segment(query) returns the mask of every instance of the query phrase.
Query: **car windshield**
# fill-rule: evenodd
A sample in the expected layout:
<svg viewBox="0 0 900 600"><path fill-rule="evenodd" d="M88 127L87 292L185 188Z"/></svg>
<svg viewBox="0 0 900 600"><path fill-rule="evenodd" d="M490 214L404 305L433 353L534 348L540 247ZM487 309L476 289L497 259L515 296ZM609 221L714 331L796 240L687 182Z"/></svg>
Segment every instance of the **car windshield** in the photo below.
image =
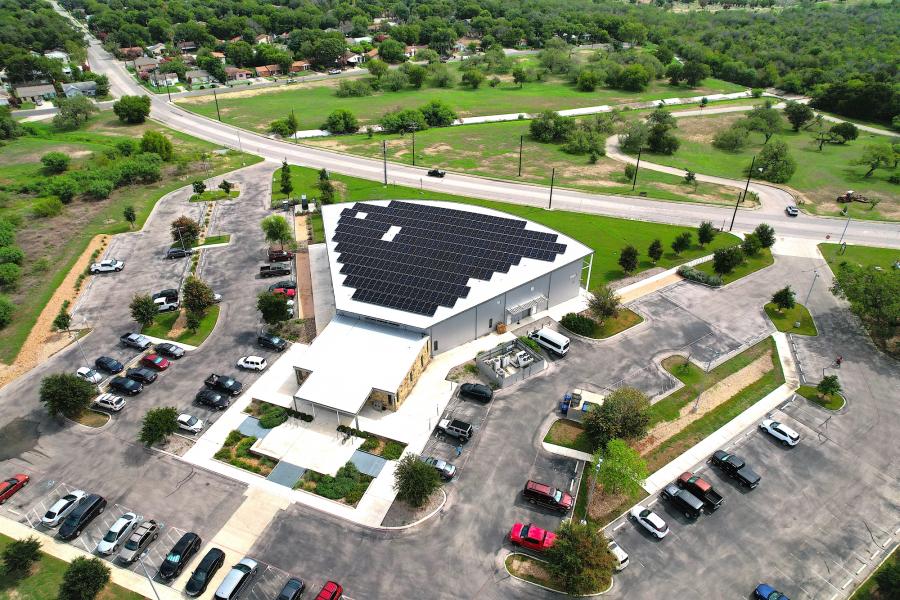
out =
<svg viewBox="0 0 900 600"><path fill-rule="evenodd" d="M186 419L186 423L189 425L193 425L199 420L196 418L197 417L191 416Z"/></svg>
<svg viewBox="0 0 900 600"><path fill-rule="evenodd" d="M234 566L234 569L240 571L244 573L249 573L251 570L249 566L243 564L239 564Z"/></svg>
<svg viewBox="0 0 900 600"><path fill-rule="evenodd" d="M119 536L119 532L112 529L110 529L104 537L102 541L111 542L116 541Z"/></svg>
<svg viewBox="0 0 900 600"><path fill-rule="evenodd" d="M124 547L129 550L135 550L139 548L140 538L135 538L133 537L127 541Z"/></svg>
<svg viewBox="0 0 900 600"><path fill-rule="evenodd" d="M562 497L563 495L562 491L557 489L553 495L554 500L558 503L561 502Z"/></svg>
<svg viewBox="0 0 900 600"><path fill-rule="evenodd" d="M207 574L205 571L200 570L193 572L192 579L198 583L202 583L207 579Z"/></svg>
<svg viewBox="0 0 900 600"><path fill-rule="evenodd" d="M178 563L181 559L181 555L180 554L175 552L172 552L167 555L166 560L166 561L174 563Z"/></svg>

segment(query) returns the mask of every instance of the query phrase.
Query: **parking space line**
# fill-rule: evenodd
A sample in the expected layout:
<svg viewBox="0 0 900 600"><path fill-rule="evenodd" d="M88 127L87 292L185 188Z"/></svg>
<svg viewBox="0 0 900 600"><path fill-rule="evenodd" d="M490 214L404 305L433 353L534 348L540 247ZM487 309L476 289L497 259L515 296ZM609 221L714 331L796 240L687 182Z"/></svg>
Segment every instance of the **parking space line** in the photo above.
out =
<svg viewBox="0 0 900 600"><path fill-rule="evenodd" d="M846 589L853 581L853 580L854 579L850 578L842 585L841 589L842 591Z"/></svg>
<svg viewBox="0 0 900 600"><path fill-rule="evenodd" d="M840 592L836 592L830 599L831 600L835 600L840 594Z"/></svg>
<svg viewBox="0 0 900 600"><path fill-rule="evenodd" d="M620 529L626 525L627 525L627 521L624 521L612 529L613 532L618 531L616 530Z"/></svg>
<svg viewBox="0 0 900 600"><path fill-rule="evenodd" d="M866 567L868 565L864 564L863 563L855 573L855 575L859 575Z"/></svg>
<svg viewBox="0 0 900 600"><path fill-rule="evenodd" d="M870 560L874 560L877 555L882 551L879 550L877 550L870 556Z"/></svg>

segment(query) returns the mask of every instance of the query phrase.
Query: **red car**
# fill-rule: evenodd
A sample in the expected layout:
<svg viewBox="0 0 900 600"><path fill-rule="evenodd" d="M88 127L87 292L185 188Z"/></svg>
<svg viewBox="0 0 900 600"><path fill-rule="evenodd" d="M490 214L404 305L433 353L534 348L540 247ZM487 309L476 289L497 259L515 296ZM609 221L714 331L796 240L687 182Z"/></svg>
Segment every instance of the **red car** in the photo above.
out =
<svg viewBox="0 0 900 600"><path fill-rule="evenodd" d="M315 600L340 600L343 596L343 589L341 585L332 581L327 581L326 583L316 597Z"/></svg>
<svg viewBox="0 0 900 600"><path fill-rule="evenodd" d="M170 361L166 358L154 353L144 356L141 360L142 365L158 371L162 371L166 369L170 366Z"/></svg>
<svg viewBox="0 0 900 600"><path fill-rule="evenodd" d="M296 290L292 288L276 288L273 290L273 294L284 295L289 298L295 298Z"/></svg>
<svg viewBox="0 0 900 600"><path fill-rule="evenodd" d="M509 538L512 543L538 552L545 551L553 545L556 537L554 533L542 529L532 524L526 524L516 523L510 531Z"/></svg>
<svg viewBox="0 0 900 600"><path fill-rule="evenodd" d="M18 474L0 483L0 504L4 503L16 493L28 484L30 477L24 474Z"/></svg>

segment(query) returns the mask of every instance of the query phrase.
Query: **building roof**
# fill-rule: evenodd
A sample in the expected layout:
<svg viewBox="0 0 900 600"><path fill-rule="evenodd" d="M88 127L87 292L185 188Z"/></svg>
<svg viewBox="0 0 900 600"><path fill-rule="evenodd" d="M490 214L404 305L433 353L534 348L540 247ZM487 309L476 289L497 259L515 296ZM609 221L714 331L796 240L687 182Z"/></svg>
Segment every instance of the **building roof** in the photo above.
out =
<svg viewBox="0 0 900 600"><path fill-rule="evenodd" d="M229 75L234 74L241 73L241 72L249 74L252 72L248 70L243 68L233 67L227 67L224 69L227 75L228 73Z"/></svg>
<svg viewBox="0 0 900 600"><path fill-rule="evenodd" d="M37 84L35 85L15 86L15 93L20 97L26 97L37 96L55 92L54 86L50 84Z"/></svg>
<svg viewBox="0 0 900 600"><path fill-rule="evenodd" d="M142 57L135 58L133 62L135 67L138 68L144 66L155 66L160 64L160 59L156 58L147 57L141 56Z"/></svg>
<svg viewBox="0 0 900 600"><path fill-rule="evenodd" d="M221 52L215 51L211 52L210 51L210 56L214 58L225 58L225 54Z"/></svg>
<svg viewBox="0 0 900 600"><path fill-rule="evenodd" d="M80 81L82 82L65 83L61 85L64 91L71 89L74 89L82 91L91 90L97 90L97 85L96 81Z"/></svg>
<svg viewBox="0 0 900 600"><path fill-rule="evenodd" d="M322 210L326 241L337 310L366 316L422 330L592 253L590 248L547 227L482 207L430 201L375 201L362 203L324 206Z"/></svg>
<svg viewBox="0 0 900 600"><path fill-rule="evenodd" d="M314 340L304 355L295 360L295 366L311 373L293 396L298 400L310 402L349 414L356 414L362 407L373 389L395 394L427 341L427 337L417 333L337 315Z"/></svg>
<svg viewBox="0 0 900 600"><path fill-rule="evenodd" d="M207 71L200 69L197 70L193 70L185 72L185 76L187 79L198 78L207 78L211 76Z"/></svg>

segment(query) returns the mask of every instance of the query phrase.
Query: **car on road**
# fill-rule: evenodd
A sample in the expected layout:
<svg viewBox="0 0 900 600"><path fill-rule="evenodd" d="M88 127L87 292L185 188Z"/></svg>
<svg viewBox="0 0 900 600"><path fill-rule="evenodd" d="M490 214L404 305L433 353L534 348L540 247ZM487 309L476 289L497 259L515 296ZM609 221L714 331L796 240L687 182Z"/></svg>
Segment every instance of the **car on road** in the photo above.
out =
<svg viewBox="0 0 900 600"><path fill-rule="evenodd" d="M472 425L463 421L456 419L445 418L439 421L437 428L440 431L450 436L455 437L462 443L467 442L472 436L474 432Z"/></svg>
<svg viewBox="0 0 900 600"><path fill-rule="evenodd" d="M178 359L184 356L185 350L181 347L171 343L162 343L156 345L155 349L157 353L171 359Z"/></svg>
<svg viewBox="0 0 900 600"><path fill-rule="evenodd" d="M94 407L110 411L111 412L119 412L125 407L126 401L120 396L109 393L104 393L94 399L92 403Z"/></svg>
<svg viewBox="0 0 900 600"><path fill-rule="evenodd" d="M708 461L719 468L729 476L748 488L753 489L759 485L761 477L748 466L743 459L736 455L728 453L722 450L717 450Z"/></svg>
<svg viewBox="0 0 900 600"><path fill-rule="evenodd" d="M84 491L80 490L75 490L65 495L59 499L46 511L41 520L42 525L48 528L53 528L59 525L77 506L88 494Z"/></svg>
<svg viewBox="0 0 900 600"><path fill-rule="evenodd" d="M335 69L337 68L328 70L328 74L330 75L334 75L339 74L342 72L340 69Z"/></svg>
<svg viewBox="0 0 900 600"><path fill-rule="evenodd" d="M158 575L160 579L167 582L176 578L191 559L199 550L202 542L200 536L193 532L187 532L179 539L166 556L158 570Z"/></svg>
<svg viewBox="0 0 900 600"><path fill-rule="evenodd" d="M231 600L238 597L258 571L258 562L245 556L238 564L234 565L217 589L214 595L214 600Z"/></svg>
<svg viewBox="0 0 900 600"><path fill-rule="evenodd" d="M490 402L493 397L493 390L487 385L476 383L465 383L460 386L460 396L471 398L483 402Z"/></svg>
<svg viewBox="0 0 900 600"><path fill-rule="evenodd" d="M17 474L0 483L0 504L5 503L10 498L23 488L28 485L30 478L27 474Z"/></svg>
<svg viewBox="0 0 900 600"><path fill-rule="evenodd" d="M608 544L608 549L615 559L616 563L615 570L620 571L624 570L627 566L629 561L629 555L614 541L610 541Z"/></svg>
<svg viewBox="0 0 900 600"><path fill-rule="evenodd" d="M434 177L441 178L445 177L446 173L445 171L436 168L428 170L428 176Z"/></svg>
<svg viewBox="0 0 900 600"><path fill-rule="evenodd" d="M287 276L291 275L291 269L289 265L287 266L281 264L275 263L273 264L263 265L259 267L259 277L264 278L278 276Z"/></svg>
<svg viewBox="0 0 900 600"><path fill-rule="evenodd" d="M136 368L128 369L126 372L126 377L144 384L151 384L158 378L157 372L145 367L138 367Z"/></svg>
<svg viewBox="0 0 900 600"><path fill-rule="evenodd" d="M118 557L123 563L132 563L137 560L148 546L158 538L160 530L158 523L152 520L142 521L132 533L124 545Z"/></svg>
<svg viewBox="0 0 900 600"><path fill-rule="evenodd" d="M152 344L151 340L145 336L134 332L125 334L120 337L120 341L125 345L141 351L147 350Z"/></svg>
<svg viewBox="0 0 900 600"><path fill-rule="evenodd" d="M702 513L704 505L702 501L688 491L670 483L663 488L660 497L670 503L688 519L694 520L698 518Z"/></svg>
<svg viewBox="0 0 900 600"><path fill-rule="evenodd" d="M711 512L717 510L724 502L724 498L713 488L711 484L700 476L689 471L681 474L675 483L680 487L685 489L698 498L703 501L706 508Z"/></svg>
<svg viewBox="0 0 900 600"><path fill-rule="evenodd" d="M444 460L431 456L422 458L422 461L426 464L432 466L443 480L448 481L454 477L456 473L456 466Z"/></svg>
<svg viewBox="0 0 900 600"><path fill-rule="evenodd" d="M195 402L209 407L215 410L224 410L228 408L230 404L230 400L226 397L218 392L208 389L204 389L197 393L195 398Z"/></svg>
<svg viewBox="0 0 900 600"><path fill-rule="evenodd" d="M79 536L84 528L88 525L105 510L107 502L103 497L96 494L90 494L80 501L75 509L65 518L58 532L59 539L70 540Z"/></svg>
<svg viewBox="0 0 900 600"><path fill-rule="evenodd" d="M753 595L754 598L760 600L789 600L787 596L776 590L768 584L762 583L755 588Z"/></svg>
<svg viewBox="0 0 900 600"><path fill-rule="evenodd" d="M189 256L193 253L193 249L184 249L175 247L177 248L169 248L166 253L165 258L168 259L172 259L183 258Z"/></svg>
<svg viewBox="0 0 900 600"><path fill-rule="evenodd" d="M788 216L793 217L794 217L798 216L800 211L799 210L796 206L792 205L785 207L785 212Z"/></svg>
<svg viewBox="0 0 900 600"><path fill-rule="evenodd" d="M185 593L189 596L193 597L200 596L206 589L210 581L216 573L224 564L225 554L221 549L213 547L205 555L192 573L185 586Z"/></svg>
<svg viewBox="0 0 900 600"><path fill-rule="evenodd" d="M94 274L112 272L119 272L123 270L125 265L124 261L122 261L115 259L105 259L99 262L93 263L90 267L90 273Z"/></svg>
<svg viewBox="0 0 900 600"><path fill-rule="evenodd" d="M298 600L305 588L304 582L298 578L292 577L286 582L277 596L276 600Z"/></svg>
<svg viewBox="0 0 900 600"><path fill-rule="evenodd" d="M770 419L765 419L759 424L759 428L781 442L783 445L792 447L797 445L800 441L800 437L799 433L783 423Z"/></svg>
<svg viewBox="0 0 900 600"><path fill-rule="evenodd" d="M242 383L230 377L213 373L203 381L206 387L232 396L236 396L240 394L242 390Z"/></svg>
<svg viewBox="0 0 900 600"><path fill-rule="evenodd" d="M117 360L107 356L101 356L95 360L95 367L104 372L115 375L124 370L124 365Z"/></svg>
<svg viewBox="0 0 900 600"><path fill-rule="evenodd" d="M288 261L294 258L294 253L288 250L270 247L267 254L269 262L272 263L277 262Z"/></svg>
<svg viewBox="0 0 900 600"><path fill-rule="evenodd" d="M552 532L543 529L533 524L529 524L515 523L511 529L509 535L509 539L511 543L539 552L542 552L550 548L554 543L556 535Z"/></svg>
<svg viewBox="0 0 900 600"><path fill-rule="evenodd" d="M669 528L663 519L653 511L642 505L638 504L631 509L629 513L629 518L638 523L652 535L658 539L663 539L669 532Z"/></svg>
<svg viewBox="0 0 900 600"><path fill-rule="evenodd" d="M111 379L108 384L109 388L117 392L128 395L138 395L143 389L143 384L133 379L127 377L119 376Z"/></svg>
<svg viewBox="0 0 900 600"><path fill-rule="evenodd" d="M204 428L204 422L200 419L192 415L186 413L182 413L177 418L178 427L183 430L193 433L199 433Z"/></svg>
<svg viewBox="0 0 900 600"><path fill-rule="evenodd" d="M277 351L282 351L286 349L287 345L287 341L279 337L279 336L267 333L265 333L258 335L257 342L261 347Z"/></svg>
<svg viewBox="0 0 900 600"><path fill-rule="evenodd" d="M525 500L532 504L540 505L566 514L572 507L574 502L572 496L566 492L550 485L532 480L528 480L526 483L522 493Z"/></svg>
<svg viewBox="0 0 900 600"><path fill-rule="evenodd" d="M236 366L243 369L257 371L262 371L268 367L266 358L253 355L250 356L243 356L238 359Z"/></svg>
<svg viewBox="0 0 900 600"><path fill-rule="evenodd" d="M140 362L141 365L150 369L158 371L162 371L166 369L170 366L169 360L158 354L152 353L143 357Z"/></svg>
<svg viewBox="0 0 900 600"><path fill-rule="evenodd" d="M114 522L100 542L97 545L96 550L99 554L108 556L116 553L120 548L121 544L127 540L133 531L142 521L143 518L131 512L127 512Z"/></svg>
<svg viewBox="0 0 900 600"><path fill-rule="evenodd" d="M80 367L76 372L77 376L86 381L93 384L98 384L103 380L103 376L95 370L88 367Z"/></svg>
<svg viewBox="0 0 900 600"><path fill-rule="evenodd" d="M330 580L325 583L323 587L317 595L314 600L340 600L343 596L343 587L338 583Z"/></svg>

